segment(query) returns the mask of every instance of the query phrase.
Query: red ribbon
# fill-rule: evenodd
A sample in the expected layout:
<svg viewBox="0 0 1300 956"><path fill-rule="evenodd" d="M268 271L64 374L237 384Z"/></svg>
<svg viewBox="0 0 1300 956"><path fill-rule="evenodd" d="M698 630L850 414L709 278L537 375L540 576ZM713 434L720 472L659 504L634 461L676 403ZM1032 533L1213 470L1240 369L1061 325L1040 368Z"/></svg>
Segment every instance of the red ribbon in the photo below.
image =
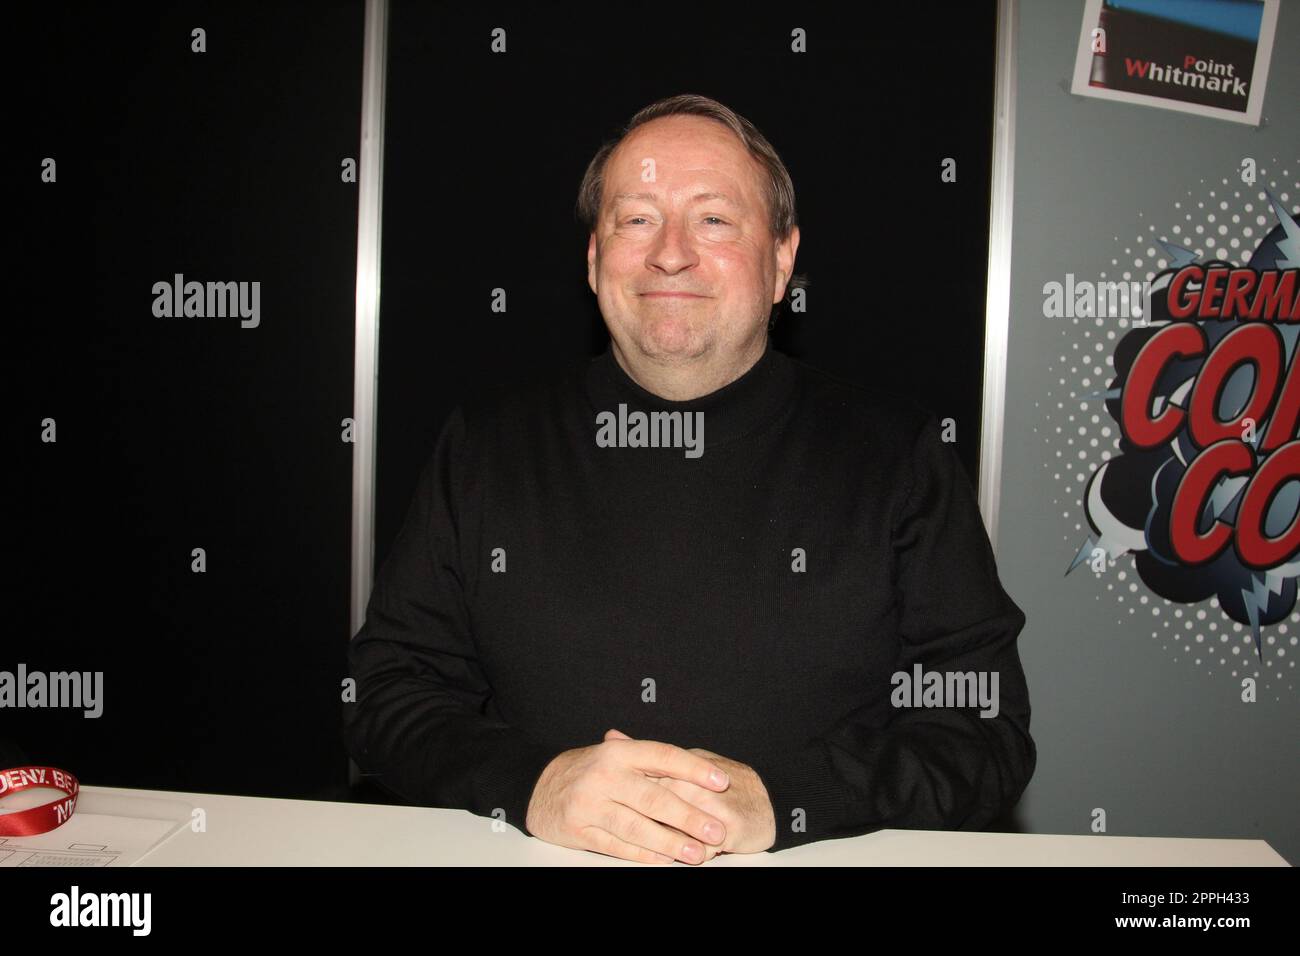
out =
<svg viewBox="0 0 1300 956"><path fill-rule="evenodd" d="M77 802L79 783L72 774L54 767L27 766L0 771L0 797L34 787L51 787L64 791L68 796L49 803L24 810L0 814L0 836L24 836L45 833L60 826L72 817Z"/></svg>

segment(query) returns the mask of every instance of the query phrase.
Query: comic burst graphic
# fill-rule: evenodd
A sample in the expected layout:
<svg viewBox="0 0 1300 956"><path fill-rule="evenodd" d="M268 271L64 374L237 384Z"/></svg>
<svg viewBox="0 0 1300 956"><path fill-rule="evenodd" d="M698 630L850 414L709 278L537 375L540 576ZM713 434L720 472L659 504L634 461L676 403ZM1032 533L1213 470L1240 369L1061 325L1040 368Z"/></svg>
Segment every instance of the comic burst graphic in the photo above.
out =
<svg viewBox="0 0 1300 956"><path fill-rule="evenodd" d="M1195 629L1198 650L1227 664L1229 629L1247 633L1255 661L1281 664L1289 645L1294 653L1300 553L1300 231L1286 194L1263 189L1230 212L1228 190L1196 205L1205 223L1171 229L1177 241L1139 236L1153 265L1142 318L1118 323L1128 331L1106 333L1113 345L1104 370L1095 355L1075 359L1072 399L1103 412L1070 430L1113 438L1113 451L1076 451L1090 472L1077 474L1084 533L1066 575L1085 564L1102 571L1127 554L1137 580L1128 582L1129 599L1149 603L1141 587L1166 604L1164 627ZM1264 234L1252 251L1240 239L1252 240L1257 226ZM1210 604L1185 616L1181 605ZM1103 444L1093 437L1088 447L1101 450Z"/></svg>

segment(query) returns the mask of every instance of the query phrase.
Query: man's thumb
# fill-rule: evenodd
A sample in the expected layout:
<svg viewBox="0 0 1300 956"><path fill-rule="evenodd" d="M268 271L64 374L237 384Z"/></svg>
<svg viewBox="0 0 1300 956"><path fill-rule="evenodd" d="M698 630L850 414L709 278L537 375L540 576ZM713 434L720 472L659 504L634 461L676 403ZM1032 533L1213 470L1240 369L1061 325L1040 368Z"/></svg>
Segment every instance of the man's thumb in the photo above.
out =
<svg viewBox="0 0 1300 956"><path fill-rule="evenodd" d="M616 729L611 729L606 732L603 739L607 741L613 739L634 739Z"/></svg>

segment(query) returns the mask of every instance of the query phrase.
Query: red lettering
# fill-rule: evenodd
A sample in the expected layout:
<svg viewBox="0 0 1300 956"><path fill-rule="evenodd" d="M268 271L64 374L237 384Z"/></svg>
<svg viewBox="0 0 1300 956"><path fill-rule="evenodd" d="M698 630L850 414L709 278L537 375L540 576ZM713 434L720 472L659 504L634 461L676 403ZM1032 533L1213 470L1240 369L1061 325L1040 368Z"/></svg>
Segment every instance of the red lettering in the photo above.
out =
<svg viewBox="0 0 1300 956"><path fill-rule="evenodd" d="M1206 274L1204 285L1201 292L1200 306L1197 312L1199 318L1209 318L1218 316L1218 305L1216 301L1217 296L1221 293L1220 284L1227 276L1229 270L1222 268L1212 268Z"/></svg>
<svg viewBox="0 0 1300 956"><path fill-rule="evenodd" d="M1248 314L1250 307L1247 300L1247 294L1254 285L1257 273L1249 269L1234 269L1229 275L1221 314L1224 318L1243 316Z"/></svg>
<svg viewBox="0 0 1300 956"><path fill-rule="evenodd" d="M1172 318L1179 319L1189 318L1195 309L1197 293L1193 290L1184 299L1183 295L1184 287L1190 279L1200 283L1203 279L1203 271L1199 266L1191 265L1177 272L1171 280L1167 293L1167 307Z"/></svg>
<svg viewBox="0 0 1300 956"><path fill-rule="evenodd" d="M1298 429L1300 425L1300 349L1297 349L1297 354L1293 356L1287 378L1272 415L1267 433L1259 448L1263 453L1271 452L1286 442L1300 437Z"/></svg>
<svg viewBox="0 0 1300 956"><path fill-rule="evenodd" d="M1121 397L1121 426L1125 435L1140 448L1153 447L1169 440L1183 425L1184 410L1170 404L1155 418L1150 417L1152 394L1162 372L1174 358L1202 355L1206 349L1207 339L1200 326L1192 323L1179 323L1166 326L1158 332L1143 346L1134 362Z"/></svg>
<svg viewBox="0 0 1300 956"><path fill-rule="evenodd" d="M1125 60L1127 75L1131 76L1136 72L1140 77L1145 78L1149 62L1140 60L1136 61L1130 59L1126 57Z"/></svg>
<svg viewBox="0 0 1300 956"><path fill-rule="evenodd" d="M1244 319L1262 319L1278 322L1293 322L1300 318L1300 270L1257 272L1248 268L1230 269L1217 267L1207 270L1193 264L1175 273L1168 286L1166 301L1170 316L1175 319L1201 318Z"/></svg>
<svg viewBox="0 0 1300 956"><path fill-rule="evenodd" d="M1188 409L1189 432L1194 443L1203 448L1226 439L1242 437L1242 424L1247 417L1258 423L1273 405L1285 353L1285 344L1279 332L1271 325L1253 324L1238 327L1221 339L1205 362L1194 386ZM1234 419L1224 422L1217 419L1217 410L1223 388L1236 367L1247 362L1255 364L1255 373L1250 400Z"/></svg>
<svg viewBox="0 0 1300 956"><path fill-rule="evenodd" d="M1258 289L1249 316L1254 319L1262 316L1269 319L1294 317L1289 314L1294 311L1292 306L1296 300L1296 270L1289 270L1283 273L1273 272L1265 272L1259 275Z"/></svg>
<svg viewBox="0 0 1300 956"><path fill-rule="evenodd" d="M1267 569L1284 562L1300 549L1300 511L1293 517L1289 527L1276 537L1269 538L1265 534L1264 523L1270 505L1278 492L1286 483L1300 479L1300 441L1292 441L1266 458L1251 481L1241 504L1237 519L1236 551L1245 565L1257 569Z"/></svg>
<svg viewBox="0 0 1300 956"><path fill-rule="evenodd" d="M1206 449L1191 462L1175 493L1170 519L1171 546L1177 559L1184 564L1199 565L1211 561L1227 548L1232 536L1232 529L1218 518L1204 535L1197 531L1199 519L1210 492L1223 475L1238 476L1251 474L1254 464L1254 455L1249 446L1237 440L1225 440Z"/></svg>

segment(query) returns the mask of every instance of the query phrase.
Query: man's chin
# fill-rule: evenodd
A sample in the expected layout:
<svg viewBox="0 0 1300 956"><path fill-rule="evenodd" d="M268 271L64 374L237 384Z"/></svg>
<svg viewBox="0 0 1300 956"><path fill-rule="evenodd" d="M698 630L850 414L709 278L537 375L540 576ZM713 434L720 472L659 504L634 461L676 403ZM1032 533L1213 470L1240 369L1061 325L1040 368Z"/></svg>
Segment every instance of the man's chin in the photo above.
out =
<svg viewBox="0 0 1300 956"><path fill-rule="evenodd" d="M642 354L657 361L667 364L684 363L697 359L708 351L707 343L697 336L686 338L645 338L638 342Z"/></svg>
<svg viewBox="0 0 1300 956"><path fill-rule="evenodd" d="M708 350L711 338L698 317L684 317L651 316L641 318L641 324L635 335L636 342L643 354L664 359L686 360L697 357Z"/></svg>

